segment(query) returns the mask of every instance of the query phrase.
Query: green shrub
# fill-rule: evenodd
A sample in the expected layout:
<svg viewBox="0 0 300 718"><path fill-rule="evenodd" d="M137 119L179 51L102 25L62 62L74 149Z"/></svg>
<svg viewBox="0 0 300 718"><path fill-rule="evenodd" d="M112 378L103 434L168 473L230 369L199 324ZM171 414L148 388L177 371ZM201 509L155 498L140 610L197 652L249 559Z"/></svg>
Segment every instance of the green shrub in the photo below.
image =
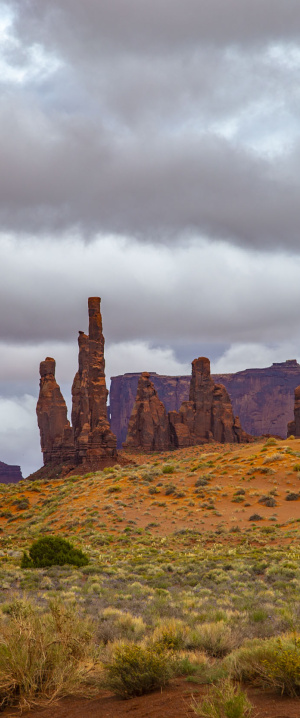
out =
<svg viewBox="0 0 300 718"><path fill-rule="evenodd" d="M78 567L87 565L89 561L87 556L79 549L74 548L70 542L62 538L54 536L40 538L34 542L29 550L29 555L24 551L21 563L21 568L38 568L49 567L55 565L63 565L67 564L74 565Z"/></svg>
<svg viewBox="0 0 300 718"><path fill-rule="evenodd" d="M184 645L187 632L187 628L183 621L173 618L161 620L161 622L154 631L152 638L155 645L168 650L180 650Z"/></svg>
<svg viewBox="0 0 300 718"><path fill-rule="evenodd" d="M174 467L171 465L164 465L162 469L162 473L165 474L169 474L174 473Z"/></svg>
<svg viewBox="0 0 300 718"><path fill-rule="evenodd" d="M293 634L286 634L279 638L263 639L256 639L246 642L243 647L234 652L225 660L233 678L240 680L247 681L253 684L275 688L282 694L286 694L292 696L300 695L300 637Z"/></svg>
<svg viewBox="0 0 300 718"><path fill-rule="evenodd" d="M192 707L196 715L202 718L248 718L252 715L253 709L245 694L239 686L235 686L229 679L225 679L218 684L211 687L206 698L199 703L194 700Z"/></svg>
<svg viewBox="0 0 300 718"><path fill-rule="evenodd" d="M121 644L115 648L112 659L104 665L106 674L105 681L105 686L116 695L124 699L145 694L165 685L171 677L173 672L172 659L164 652L159 650L153 646L145 647L133 644L129 645Z"/></svg>

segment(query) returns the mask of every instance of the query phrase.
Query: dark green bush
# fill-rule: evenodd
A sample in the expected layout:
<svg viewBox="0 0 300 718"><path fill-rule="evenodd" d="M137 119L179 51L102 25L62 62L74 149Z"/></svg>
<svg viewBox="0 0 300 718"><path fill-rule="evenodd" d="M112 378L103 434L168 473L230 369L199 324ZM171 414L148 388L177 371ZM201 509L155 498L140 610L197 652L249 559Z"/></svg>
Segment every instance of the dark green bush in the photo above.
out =
<svg viewBox="0 0 300 718"><path fill-rule="evenodd" d="M84 566L88 564L88 557L79 549L74 548L70 542L60 537L50 536L48 537L43 537L34 542L29 550L29 554L24 551L21 563L21 568L38 568L49 567L55 565L63 565L68 564L78 566Z"/></svg>

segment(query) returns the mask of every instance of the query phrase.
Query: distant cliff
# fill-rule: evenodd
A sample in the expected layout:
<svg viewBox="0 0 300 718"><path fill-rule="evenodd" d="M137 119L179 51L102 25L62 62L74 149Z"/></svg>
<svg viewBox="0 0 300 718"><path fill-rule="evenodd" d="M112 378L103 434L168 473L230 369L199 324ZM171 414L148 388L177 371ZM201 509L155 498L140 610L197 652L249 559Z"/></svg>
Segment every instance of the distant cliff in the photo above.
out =
<svg viewBox="0 0 300 718"><path fill-rule="evenodd" d="M17 483L23 479L20 467L15 465L8 465L0 461L0 483Z"/></svg>
<svg viewBox="0 0 300 718"><path fill-rule="evenodd" d="M285 439L287 431L287 423L293 418L294 398L294 390L300 383L300 366L295 359L280 363L274 363L271 367L259 369L248 369L237 373L212 375L215 382L223 384L226 388L231 398L234 414L239 417L244 430L255 436L263 434L277 434ZM111 379L110 401L111 429L117 437L119 448L126 437L128 424L136 396L139 373L119 375ZM181 403L189 399L190 376L165 376L150 372L150 378L154 385L159 397L163 402L167 411L179 410Z"/></svg>

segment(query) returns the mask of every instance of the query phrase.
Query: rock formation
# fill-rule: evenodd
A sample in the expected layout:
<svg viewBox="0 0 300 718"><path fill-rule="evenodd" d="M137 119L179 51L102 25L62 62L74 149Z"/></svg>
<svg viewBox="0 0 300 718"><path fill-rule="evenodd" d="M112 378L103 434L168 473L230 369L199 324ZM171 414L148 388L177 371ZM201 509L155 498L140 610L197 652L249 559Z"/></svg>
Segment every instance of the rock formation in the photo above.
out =
<svg viewBox="0 0 300 718"><path fill-rule="evenodd" d="M107 393L105 378L104 341L100 308L100 298L94 297L88 299L89 319L89 335L79 332L79 366L73 382L72 391L72 428L67 418L67 408L59 387L55 379L55 360L48 358L40 364L40 393L37 406L37 412L44 463L96 466L103 460L116 457L116 436L111 432L107 414Z"/></svg>
<svg viewBox="0 0 300 718"><path fill-rule="evenodd" d="M0 483L17 483L23 479L21 471L20 466L13 465L9 465L5 463L0 461Z"/></svg>
<svg viewBox="0 0 300 718"><path fill-rule="evenodd" d="M295 359L280 363L275 363L271 367L258 369L249 369L232 374L212 375L214 381L225 386L231 399L234 414L239 416L243 427L249 434L256 436L264 434L277 435L285 438L287 423L293 414L294 396L294 390L300 383L300 366ZM125 441L128 425L136 394L139 375L134 373L113 377L111 382L110 397L111 427L117 437L119 446ZM167 376L150 373L150 379L153 383L159 397L164 404L167 412L174 410L178 412L183 402L189 399L190 376Z"/></svg>
<svg viewBox="0 0 300 718"><path fill-rule="evenodd" d="M153 384L149 378L149 373L143 372L139 378L136 398L130 419L128 428L128 432L126 441L123 445L124 449L151 451L160 451L169 449L169 426L168 417L164 406L158 396Z"/></svg>
<svg viewBox="0 0 300 718"><path fill-rule="evenodd" d="M53 463L73 463L74 459L74 443L73 432L67 417L67 406L55 378L55 359L48 357L40 365L40 390L36 410L40 434L41 448L43 455L44 464Z"/></svg>
<svg viewBox="0 0 300 718"><path fill-rule="evenodd" d="M102 319L100 311L100 298L92 297L88 299L89 319L89 336L80 331L78 340L79 346L79 370L75 376L72 388L72 422L74 430L76 464L84 462L91 465L100 460L116 456L116 438L111 430L107 415L107 398L108 392L106 388L104 352L104 338L102 328Z"/></svg>
<svg viewBox="0 0 300 718"><path fill-rule="evenodd" d="M171 411L167 415L164 405L160 400L148 372L142 373L139 379L136 398L129 423L126 441L123 445L124 449L138 449L146 451L154 451L167 450L171 448L181 448L213 441L234 443L244 441L249 441L250 437L242 430L238 419L234 417L229 396L224 386L215 384L210 374L210 363L207 358L201 357L193 361L189 400L182 403L179 412Z"/></svg>
<svg viewBox="0 0 300 718"><path fill-rule="evenodd" d="M184 401L178 413L173 411L169 413L171 446L181 448L186 446L200 444L211 441L236 443L242 441L247 441L251 438L242 431L239 421L235 420L229 395L227 391L223 385L214 383L210 373L210 360L204 357L200 357L192 362L192 375L190 383L189 401Z"/></svg>
<svg viewBox="0 0 300 718"><path fill-rule="evenodd" d="M287 437L291 436L300 437L300 385L294 389L294 420L288 422L287 433Z"/></svg>

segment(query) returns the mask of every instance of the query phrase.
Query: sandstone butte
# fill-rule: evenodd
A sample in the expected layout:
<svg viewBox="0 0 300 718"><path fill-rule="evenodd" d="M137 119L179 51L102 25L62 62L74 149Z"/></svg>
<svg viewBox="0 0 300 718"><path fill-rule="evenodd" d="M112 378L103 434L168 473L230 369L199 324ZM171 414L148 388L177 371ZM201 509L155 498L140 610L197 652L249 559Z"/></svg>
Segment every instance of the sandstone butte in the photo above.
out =
<svg viewBox="0 0 300 718"><path fill-rule="evenodd" d="M0 461L0 483L17 483L23 479L20 466L14 465L9 465L5 463Z"/></svg>
<svg viewBox="0 0 300 718"><path fill-rule="evenodd" d="M111 430L107 415L107 393L105 378L104 341L99 297L92 297L88 299L89 322L89 335L79 332L79 366L73 382L72 391L72 427L68 421L66 404L55 378L55 360L49 357L40 364L40 389L37 407L37 414L44 464L65 464L69 466L81 465L95 467L105 460L116 458L116 438Z"/></svg>
<svg viewBox="0 0 300 718"><path fill-rule="evenodd" d="M182 403L179 412L173 411L167 413L147 372L142 373L139 379L136 398L129 423L127 438L123 446L126 450L160 451L175 448L182 448L212 441L236 443L252 441L252 437L248 436L242 429L238 418L234 418L230 399L227 391L224 386L214 383L210 373L210 360L204 357L200 357L192 362L192 373L190 384L189 400Z"/></svg>
<svg viewBox="0 0 300 718"><path fill-rule="evenodd" d="M288 422L287 433L287 437L291 436L300 437L300 385L295 388L294 393L294 420Z"/></svg>
<svg viewBox="0 0 300 718"><path fill-rule="evenodd" d="M225 386L230 397L234 414L239 416L242 425L245 431L254 436L260 436L266 434L272 434L285 438L287 423L293 418L294 392L295 388L300 384L300 366L296 360L287 360L286 362L276 363L267 368L249 369L231 374L212 374L212 380ZM110 405L111 429L117 437L119 447L126 439L128 424L136 396L139 374L131 373L111 378ZM174 410L178 412L183 402L189 399L190 376L169 376L150 373L150 378L167 412Z"/></svg>

